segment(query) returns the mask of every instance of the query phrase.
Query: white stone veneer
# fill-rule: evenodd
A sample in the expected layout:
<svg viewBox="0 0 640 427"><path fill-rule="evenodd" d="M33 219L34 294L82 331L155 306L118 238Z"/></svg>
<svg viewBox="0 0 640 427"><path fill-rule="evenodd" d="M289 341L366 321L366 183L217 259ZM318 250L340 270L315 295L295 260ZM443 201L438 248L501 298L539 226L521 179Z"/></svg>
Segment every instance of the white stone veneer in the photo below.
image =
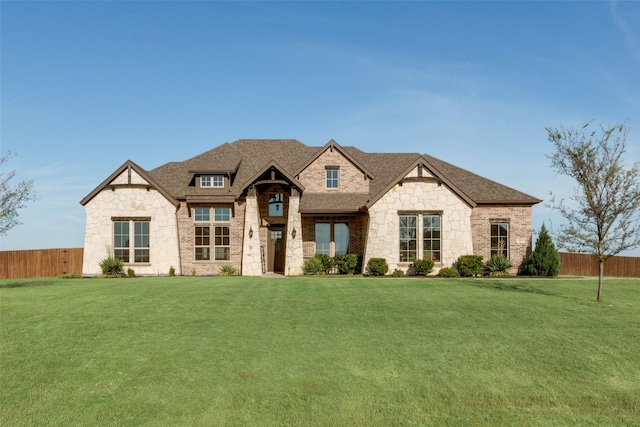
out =
<svg viewBox="0 0 640 427"><path fill-rule="evenodd" d="M150 217L150 263L141 264L131 263L125 264L125 273L128 268L132 268L136 275L167 275L172 265L179 274L180 265L177 230L176 207L156 190L137 187L104 189L85 205L86 217L86 226L83 263L83 275L90 276L101 275L101 270L99 264L102 259L113 255L113 217ZM129 237L133 239L133 228Z"/></svg>
<svg viewBox="0 0 640 427"><path fill-rule="evenodd" d="M370 258L386 258L391 273L395 269L407 270L409 263L399 263L399 211L412 212L423 212L442 211L441 247L442 261L437 267L434 273L438 271L440 267L451 266L459 256L473 253L470 216L472 208L462 200L447 187L433 182L404 182L403 185L396 185L369 209L369 229L363 265L366 266Z"/></svg>
<svg viewBox="0 0 640 427"><path fill-rule="evenodd" d="M285 268L285 274L292 275L298 275L303 273L302 268L304 260L302 233L302 224L301 215L299 212L299 206L300 200L299 196L290 196L289 201L288 217L286 249ZM293 236L293 230L295 230L295 236Z"/></svg>
<svg viewBox="0 0 640 427"><path fill-rule="evenodd" d="M258 276L262 275L262 265L260 249L260 225L258 207L258 203L255 196L250 196L246 198L245 209L244 234L243 242L242 263L242 275L247 276ZM252 237L249 236L249 230L252 230Z"/></svg>

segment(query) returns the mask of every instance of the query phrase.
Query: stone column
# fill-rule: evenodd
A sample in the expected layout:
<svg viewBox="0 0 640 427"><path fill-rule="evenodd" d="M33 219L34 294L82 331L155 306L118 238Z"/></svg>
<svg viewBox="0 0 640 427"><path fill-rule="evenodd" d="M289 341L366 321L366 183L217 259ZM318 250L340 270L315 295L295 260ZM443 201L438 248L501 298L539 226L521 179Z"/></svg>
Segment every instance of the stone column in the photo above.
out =
<svg viewBox="0 0 640 427"><path fill-rule="evenodd" d="M297 192L289 197L289 204L287 226L285 269L285 274L290 275L295 275L302 274L303 256L302 223L299 208L300 198Z"/></svg>
<svg viewBox="0 0 640 427"><path fill-rule="evenodd" d="M242 262L242 275L249 276L258 276L262 275L262 265L260 248L259 217L258 203L255 195L246 197L246 205L244 227Z"/></svg>

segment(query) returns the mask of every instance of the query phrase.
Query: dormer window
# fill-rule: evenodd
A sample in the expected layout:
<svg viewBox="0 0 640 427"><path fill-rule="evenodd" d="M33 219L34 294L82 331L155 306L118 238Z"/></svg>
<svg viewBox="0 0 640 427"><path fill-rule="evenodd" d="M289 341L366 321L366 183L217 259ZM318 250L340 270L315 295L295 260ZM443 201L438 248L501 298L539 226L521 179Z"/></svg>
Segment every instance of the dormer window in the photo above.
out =
<svg viewBox="0 0 640 427"><path fill-rule="evenodd" d="M337 167L328 167L325 169L326 179L326 189L338 189L339 187L339 168Z"/></svg>
<svg viewBox="0 0 640 427"><path fill-rule="evenodd" d="M200 187L207 187L220 188L224 187L224 175L202 175L200 178Z"/></svg>

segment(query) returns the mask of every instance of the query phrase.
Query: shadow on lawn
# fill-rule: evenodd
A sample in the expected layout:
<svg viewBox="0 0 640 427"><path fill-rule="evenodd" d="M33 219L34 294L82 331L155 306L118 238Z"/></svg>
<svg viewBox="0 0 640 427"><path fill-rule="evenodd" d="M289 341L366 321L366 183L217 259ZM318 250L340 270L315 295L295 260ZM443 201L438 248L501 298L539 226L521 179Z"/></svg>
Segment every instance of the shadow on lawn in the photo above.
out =
<svg viewBox="0 0 640 427"><path fill-rule="evenodd" d="M473 287L474 286L485 288L491 288L496 290L529 293L539 294L540 295L556 296L560 295L556 292L552 292L547 290L537 288L528 284L519 283L515 283L511 281L503 280L499 280L497 281L484 281L473 283Z"/></svg>
<svg viewBox="0 0 640 427"><path fill-rule="evenodd" d="M48 286L54 283L54 281L46 281L39 280L41 281L24 281L4 283L0 284L0 288L17 288L21 287L44 286Z"/></svg>

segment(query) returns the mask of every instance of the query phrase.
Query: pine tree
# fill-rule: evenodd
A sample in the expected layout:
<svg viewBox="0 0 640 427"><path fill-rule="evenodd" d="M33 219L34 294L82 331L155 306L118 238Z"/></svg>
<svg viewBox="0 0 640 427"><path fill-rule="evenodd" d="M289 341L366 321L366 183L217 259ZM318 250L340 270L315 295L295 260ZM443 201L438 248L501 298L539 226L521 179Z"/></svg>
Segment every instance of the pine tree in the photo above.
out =
<svg viewBox="0 0 640 427"><path fill-rule="evenodd" d="M561 264L560 257L551 238L546 229L545 225L543 223L538 237L536 241L535 250L531 255L525 268L525 272L529 275L536 276L557 276L560 270Z"/></svg>

